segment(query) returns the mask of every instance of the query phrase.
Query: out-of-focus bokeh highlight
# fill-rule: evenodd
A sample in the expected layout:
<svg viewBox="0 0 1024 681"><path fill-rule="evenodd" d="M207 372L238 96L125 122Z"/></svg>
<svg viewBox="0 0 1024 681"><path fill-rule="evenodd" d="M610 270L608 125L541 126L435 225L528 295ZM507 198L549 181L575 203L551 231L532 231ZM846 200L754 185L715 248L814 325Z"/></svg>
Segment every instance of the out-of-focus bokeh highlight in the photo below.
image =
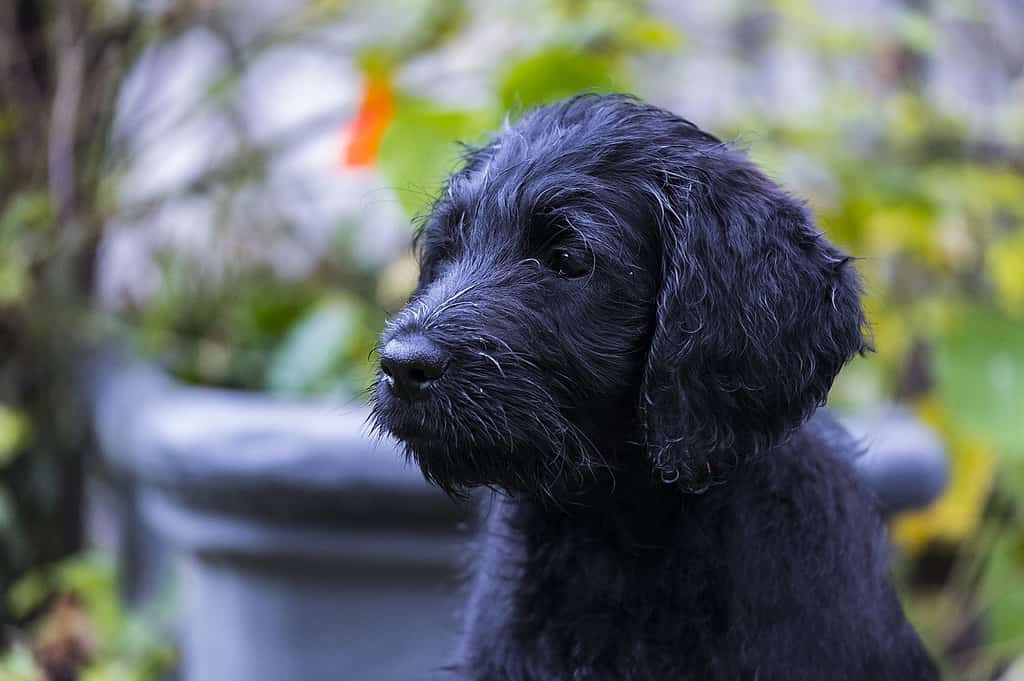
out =
<svg viewBox="0 0 1024 681"><path fill-rule="evenodd" d="M337 678L387 681L443 659L456 598L432 585L453 583L461 516L403 471L388 447L332 457L333 446L358 430L377 332L414 285L411 232L461 151L530 107L583 91L630 91L738 144L817 212L822 230L860 258L877 353L851 364L837 382L830 403L853 414L897 404L939 434L950 463L950 485L934 505L892 520L895 573L907 610L949 678L1024 680L1024 4L1014 0L777 0L767 3L585 0L8 0L0 5L0 624L0 681L196 679L241 654L269 670L278 657L303 656L339 667ZM304 580L301 604L286 606L289 580ZM248 631L278 645L246 651ZM343 609L350 629L321 631Z"/></svg>

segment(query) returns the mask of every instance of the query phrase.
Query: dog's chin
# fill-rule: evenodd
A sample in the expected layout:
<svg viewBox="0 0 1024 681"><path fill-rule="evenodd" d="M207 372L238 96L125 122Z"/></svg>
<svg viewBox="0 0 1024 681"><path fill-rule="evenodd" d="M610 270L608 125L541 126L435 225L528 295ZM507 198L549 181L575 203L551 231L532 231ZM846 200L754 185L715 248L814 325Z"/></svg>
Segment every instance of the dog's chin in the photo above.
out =
<svg viewBox="0 0 1024 681"><path fill-rule="evenodd" d="M374 426L379 433L393 437L401 443L408 458L419 466L426 480L455 497L465 497L473 488L486 487L512 494L538 494L550 496L560 490L575 489L592 479L597 466L580 452L565 449L565 441L551 442L551 451L544 448L547 432L556 432L560 425L554 418L538 431L503 431L496 433L483 428L474 428L475 419L460 419L438 406L446 400L433 396L410 402L392 394L387 385L381 382L375 385L372 416ZM587 461L586 466L579 466L578 461Z"/></svg>
<svg viewBox="0 0 1024 681"><path fill-rule="evenodd" d="M572 496L594 482L596 470L588 476L553 475L551 470L542 464L544 453L533 451L524 456L522 450L514 462L507 457L495 458L476 452L454 451L442 441L416 435L408 438L399 438L409 458L418 465L425 479L455 499L466 499L474 489L483 488L499 491L511 496L548 498Z"/></svg>
<svg viewBox="0 0 1024 681"><path fill-rule="evenodd" d="M372 415L373 426L379 434L392 437L402 446L407 457L419 466L425 478L452 496L463 497L473 488L495 484L487 476L470 465L470 457L453 453L457 440L473 438L473 434L459 434L454 432L451 424L446 424L438 420L437 407L432 398L409 404L392 394L386 385L379 383L375 388Z"/></svg>
<svg viewBox="0 0 1024 681"><path fill-rule="evenodd" d="M482 452L471 453L454 449L448 441L422 428L411 428L407 430L400 426L390 432L402 445L408 458L417 464L426 480L440 488L451 497L464 498L474 489L482 487L496 489L511 493L523 493L529 490L526 473L513 471L505 460L505 466L486 469L481 464L490 457L481 456Z"/></svg>
<svg viewBox="0 0 1024 681"><path fill-rule="evenodd" d="M420 468L425 479L438 487L453 498L465 498L474 488L485 487L508 489L496 475L478 469L471 460L457 455L438 447L435 442L415 441L411 442L403 441L411 458Z"/></svg>

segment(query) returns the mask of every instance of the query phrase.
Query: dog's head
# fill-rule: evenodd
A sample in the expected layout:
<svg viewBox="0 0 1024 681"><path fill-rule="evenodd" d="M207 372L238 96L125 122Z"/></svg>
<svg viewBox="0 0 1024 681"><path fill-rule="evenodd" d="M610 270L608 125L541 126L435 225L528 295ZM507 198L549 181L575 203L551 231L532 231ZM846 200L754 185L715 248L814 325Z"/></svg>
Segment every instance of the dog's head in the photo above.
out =
<svg viewBox="0 0 1024 681"><path fill-rule="evenodd" d="M699 489L743 459L771 448L824 401L835 375L853 354L865 349L858 277L846 257L819 234L805 208L760 173L743 155L679 117L624 96L583 96L531 112L482 148L471 150L428 216L418 239L421 267L420 281L408 305L390 322L381 339L381 370L373 394L375 424L402 441L428 478L452 493L476 484L547 494L599 467L645 466L667 482Z"/></svg>

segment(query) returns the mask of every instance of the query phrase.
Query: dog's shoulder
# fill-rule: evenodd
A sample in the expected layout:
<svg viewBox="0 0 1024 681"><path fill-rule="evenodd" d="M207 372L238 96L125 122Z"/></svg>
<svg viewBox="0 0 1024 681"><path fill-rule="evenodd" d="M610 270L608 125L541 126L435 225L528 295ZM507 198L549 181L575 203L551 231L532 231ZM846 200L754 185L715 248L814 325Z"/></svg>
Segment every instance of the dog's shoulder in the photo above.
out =
<svg viewBox="0 0 1024 681"><path fill-rule="evenodd" d="M794 542L788 550L820 550L823 561L834 558L838 569L850 563L851 555L860 558L855 564L861 566L870 563L879 569L886 565L882 522L876 498L856 473L853 465L862 450L857 441L827 414L813 417L781 445L736 470L727 484L729 506L738 518L735 523L740 531L756 533L767 551L785 550L785 542Z"/></svg>
<svg viewBox="0 0 1024 681"><path fill-rule="evenodd" d="M807 669L843 669L851 678L904 679L934 678L921 642L902 616L900 605L888 581L889 548L874 496L854 471L853 464L861 450L860 443L826 413L811 418L786 443L738 470L729 492L728 517L720 559L726 570L731 595L729 609L735 620L746 623L735 634L746 641L748 649L759 651L749 663L783 668L796 658L804 660ZM766 651L786 651L775 661L766 660Z"/></svg>
<svg viewBox="0 0 1024 681"><path fill-rule="evenodd" d="M741 489L757 495L764 495L773 502L790 500L800 506L831 502L855 505L861 510L860 517L878 518L876 502L871 492L856 474L854 467L857 460L864 452L864 445L858 440L826 410L818 410L786 440L772 450L738 469L730 482Z"/></svg>
<svg viewBox="0 0 1024 681"><path fill-rule="evenodd" d="M764 612L766 594L775 594L786 602L786 612L805 611L808 617L819 617L822 606L830 602L873 604L885 599L888 551L883 524L875 499L854 471L853 463L858 451L856 440L830 418L824 415L812 418L780 446L737 470L727 485L728 503L723 505L729 522L723 550L739 594L744 594L744 584L751 585L752 617Z"/></svg>

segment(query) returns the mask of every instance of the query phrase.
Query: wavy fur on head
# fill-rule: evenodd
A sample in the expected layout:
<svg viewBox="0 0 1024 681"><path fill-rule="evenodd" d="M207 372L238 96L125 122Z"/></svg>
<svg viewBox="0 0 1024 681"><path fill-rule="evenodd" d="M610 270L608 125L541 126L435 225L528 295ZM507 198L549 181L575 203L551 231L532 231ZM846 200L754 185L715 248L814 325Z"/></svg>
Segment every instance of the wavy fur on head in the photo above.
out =
<svg viewBox="0 0 1024 681"><path fill-rule="evenodd" d="M546 490L608 458L593 443L598 423L614 414L618 440L644 443L660 476L692 489L703 488L741 460L771 448L824 400L835 376L852 355L865 349L858 277L847 256L823 239L803 205L779 189L738 152L681 118L625 97L585 96L529 114L486 146L468 151L463 169L452 176L418 236L421 276L411 304L390 323L384 339L418 329L453 353L457 369L436 392L436 402L400 410L378 390L377 422L390 431L416 426L408 445L429 478L453 492L475 484ZM559 277L547 261L557 248L576 249L590 269L586 277ZM469 462L468 452L492 452Z"/></svg>
<svg viewBox="0 0 1024 681"><path fill-rule="evenodd" d="M417 241L422 274L409 304L390 321L381 338L382 353L415 346L431 363L430 379L399 390L391 373L382 373L373 393L373 423L398 438L429 480L456 496L477 485L495 488L494 507L481 540L465 639L451 674L467 681L859 680L926 681L936 677L886 581L885 548L875 508L847 465L849 443L822 416L808 420L849 358L866 350L859 280L850 259L822 236L805 207L762 174L743 154L683 119L625 96L583 96L530 112L480 148L470 149L425 220Z"/></svg>
<svg viewBox="0 0 1024 681"><path fill-rule="evenodd" d="M861 285L848 257L826 241L803 205L779 189L738 152L714 140L699 146L670 141L688 126L678 121L655 139L657 161L651 159L647 178L639 178L638 193L652 205L660 250L660 288L655 309L654 331L646 362L641 407L646 440L654 463L664 476L700 487L713 481L741 458L765 452L806 419L825 399L836 375L853 354L868 350L862 332L865 322L859 301Z"/></svg>

